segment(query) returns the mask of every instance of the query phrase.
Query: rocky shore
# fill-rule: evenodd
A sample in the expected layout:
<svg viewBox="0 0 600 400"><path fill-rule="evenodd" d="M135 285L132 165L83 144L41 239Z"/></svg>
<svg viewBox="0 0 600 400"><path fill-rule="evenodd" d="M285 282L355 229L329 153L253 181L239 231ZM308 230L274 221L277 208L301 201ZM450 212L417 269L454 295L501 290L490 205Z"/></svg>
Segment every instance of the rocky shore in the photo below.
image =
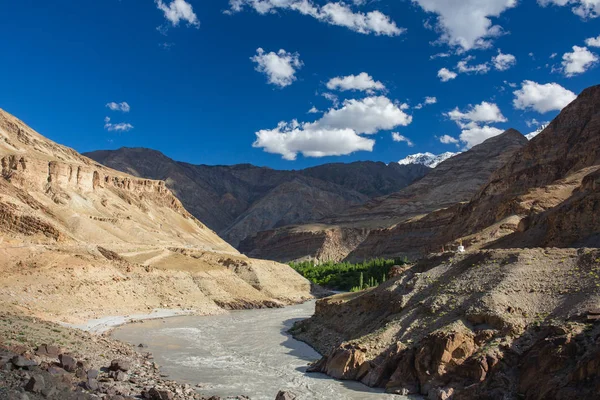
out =
<svg viewBox="0 0 600 400"><path fill-rule="evenodd" d="M311 367L309 371L325 373L337 379L360 381L368 386L385 388L388 393L407 395L420 394L432 400L486 399L491 400L560 400L600 399L600 251L595 249L512 249L486 251L463 254L445 253L426 258L375 289L359 293L343 294L317 301L315 316L297 323L291 331L297 339L306 341L325 356Z"/></svg>
<svg viewBox="0 0 600 400"><path fill-rule="evenodd" d="M111 339L105 335L96 335L33 318L7 314L0 314L0 400L32 400L36 399L71 400L103 399L108 400L140 399L155 400L220 400L220 397L205 397L197 389L188 384L181 384L171 380L161 372L151 353L145 351L145 345L141 343L135 346ZM294 400L295 395L282 391L276 398L286 400ZM248 399L245 395L228 399Z"/></svg>

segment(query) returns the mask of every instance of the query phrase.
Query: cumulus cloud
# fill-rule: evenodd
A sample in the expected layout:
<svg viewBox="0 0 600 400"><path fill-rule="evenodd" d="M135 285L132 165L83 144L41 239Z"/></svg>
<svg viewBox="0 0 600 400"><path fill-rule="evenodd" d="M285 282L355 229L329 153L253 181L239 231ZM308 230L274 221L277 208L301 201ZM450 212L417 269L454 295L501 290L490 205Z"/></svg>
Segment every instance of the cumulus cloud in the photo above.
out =
<svg viewBox="0 0 600 400"><path fill-rule="evenodd" d="M459 137L461 142L465 143L465 148L470 148L481 143L490 138L499 135L504 132L503 130L485 125L486 126L480 126L476 124L471 124L464 129L463 129Z"/></svg>
<svg viewBox="0 0 600 400"><path fill-rule="evenodd" d="M424 106L429 105L436 104L437 102L437 98L435 97L431 97L427 96L423 102L418 104L415 107L414 105L414 109L422 109Z"/></svg>
<svg viewBox="0 0 600 400"><path fill-rule="evenodd" d="M316 157L346 155L356 151L372 151L375 141L360 135L369 134L374 134L381 130L388 130L401 126L408 126L412 121L412 117L406 114L400 107L384 96L370 97L360 100L353 99L344 101L342 107L330 109L319 119L313 122L300 123L295 120L288 122L280 122L275 129L261 130L256 133L257 138L252 147L262 148L268 153L281 154L284 159L295 160L299 152L307 157Z"/></svg>
<svg viewBox="0 0 600 400"><path fill-rule="evenodd" d="M600 14L600 0L538 0L538 3L543 6L546 6L550 4L560 6L564 6L568 5L572 7L572 12L582 18L597 18Z"/></svg>
<svg viewBox="0 0 600 400"><path fill-rule="evenodd" d="M412 121L412 117L408 115L401 109L401 105L394 104L391 100L384 96L378 96L376 97L369 97L359 100L353 99L345 100L342 107L338 109L333 109L324 114L317 124L322 127L333 128L349 128L353 129L358 133L373 134L380 130L387 130L392 129L398 126L408 126Z"/></svg>
<svg viewBox="0 0 600 400"><path fill-rule="evenodd" d="M513 105L516 109L525 110L531 109L541 113L545 113L551 111L560 111L577 97L572 91L568 90L556 83L540 84L536 82L525 80L522 84L521 89L513 92L515 96L513 101Z"/></svg>
<svg viewBox="0 0 600 400"><path fill-rule="evenodd" d="M320 110L318 109L314 106L308 111L309 114L313 114L320 113Z"/></svg>
<svg viewBox="0 0 600 400"><path fill-rule="evenodd" d="M325 92L320 95L333 103L334 107L337 107L339 104L339 99L337 95L331 93Z"/></svg>
<svg viewBox="0 0 600 400"><path fill-rule="evenodd" d="M342 2L330 2L321 6L310 0L229 0L230 7L226 12L230 14L242 11L246 7L250 7L260 14L265 14L274 13L280 10L292 10L311 17L328 24L345 27L353 31L364 34L370 34L392 36L396 36L402 34L406 29L400 28L389 17L377 10L365 13L361 12L354 12L351 7Z"/></svg>
<svg viewBox="0 0 600 400"><path fill-rule="evenodd" d="M460 111L458 107L446 114L451 120L455 121L462 131L459 137L460 141L465 144L465 148L470 148L481 143L491 137L501 134L503 130L486 125L489 123L506 122L507 120L503 115L498 106L494 103L484 102L470 107L465 111ZM447 137L445 140L449 140ZM451 140L449 143L453 143Z"/></svg>
<svg viewBox="0 0 600 400"><path fill-rule="evenodd" d="M439 138L439 139L441 143L446 144L457 144L460 142L457 139L449 135L444 135Z"/></svg>
<svg viewBox="0 0 600 400"><path fill-rule="evenodd" d="M343 77L336 77L331 79L326 85L329 90L350 91L348 90L357 91L364 91L368 93L372 93L377 90L385 90L383 83L374 80L369 74L363 72L357 75L351 75Z"/></svg>
<svg viewBox="0 0 600 400"><path fill-rule="evenodd" d="M464 123L475 122L506 122L507 120L501 112L498 106L494 103L484 102L481 103L474 106L470 106L468 110L464 112L461 112L458 107L446 114L450 119L458 123L462 127Z"/></svg>
<svg viewBox="0 0 600 400"><path fill-rule="evenodd" d="M256 70L266 75L269 83L273 84L282 88L292 84L297 79L295 75L298 69L302 67L304 63L300 60L298 52L293 54L281 49L276 53L272 52L266 53L262 48L258 48L256 55L250 58L253 62L257 63Z"/></svg>
<svg viewBox="0 0 600 400"><path fill-rule="evenodd" d="M492 58L492 62L496 70L500 71L504 71L509 69L516 64L516 57L511 54L504 54L498 49L498 55Z"/></svg>
<svg viewBox="0 0 600 400"><path fill-rule="evenodd" d="M398 142L406 142L409 147L414 147L414 143L411 140L397 132L393 132L391 133L392 139L393 141Z"/></svg>
<svg viewBox="0 0 600 400"><path fill-rule="evenodd" d="M163 12L166 19L170 22L173 27L178 26L181 21L185 21L189 26L193 26L199 29L200 23L195 13L194 13L192 5L184 0L173 0L168 5L161 0L155 0L157 7Z"/></svg>
<svg viewBox="0 0 600 400"><path fill-rule="evenodd" d="M126 113L130 111L130 105L126 102L117 103L115 102L110 102L105 105L111 110L114 111L120 111Z"/></svg>
<svg viewBox="0 0 600 400"><path fill-rule="evenodd" d="M446 68L443 68L438 71L438 76L441 80L442 82L446 82L454 79L457 77L457 73L453 72Z"/></svg>
<svg viewBox="0 0 600 400"><path fill-rule="evenodd" d="M586 43L587 46L594 47L600 47L600 36L599 36L595 38L594 37L586 39L585 43Z"/></svg>
<svg viewBox="0 0 600 400"><path fill-rule="evenodd" d="M591 67L598 61L598 57L593 53L589 51L586 47L573 46L573 52L563 54L562 71L568 77L583 73Z"/></svg>
<svg viewBox="0 0 600 400"><path fill-rule="evenodd" d="M472 56L469 56L458 62L456 67L459 73L467 73L484 74L489 72L490 68L488 63L477 64L473 65L469 65L469 62L476 58Z"/></svg>
<svg viewBox="0 0 600 400"><path fill-rule="evenodd" d="M498 25L494 25L491 18L500 16L504 11L517 5L517 0L487 0L483 1L447 0L411 0L420 6L424 11L437 14L437 29L442 32L439 41L451 46L455 46L467 51L476 48L487 48L491 46L490 39L504 34L503 29Z"/></svg>
<svg viewBox="0 0 600 400"><path fill-rule="evenodd" d="M120 123L114 124L110 122L111 120L109 117L105 117L104 121L105 123L104 128L109 131L113 131L124 132L128 131L134 128L130 123Z"/></svg>

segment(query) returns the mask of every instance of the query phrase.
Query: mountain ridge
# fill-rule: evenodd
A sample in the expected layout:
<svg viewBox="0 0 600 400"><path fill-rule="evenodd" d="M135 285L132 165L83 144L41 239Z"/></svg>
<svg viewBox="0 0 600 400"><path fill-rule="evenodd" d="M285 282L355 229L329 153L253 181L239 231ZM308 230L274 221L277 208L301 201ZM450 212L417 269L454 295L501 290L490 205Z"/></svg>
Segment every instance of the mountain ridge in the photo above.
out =
<svg viewBox="0 0 600 400"><path fill-rule="evenodd" d="M421 165L401 166L393 163L389 165L379 162L332 163L300 170L279 170L247 164L228 166L197 165L176 161L155 150L140 148L122 148L118 150L101 150L85 154L100 163L135 175L165 180L168 187L173 190L193 215L197 216L234 246L260 230L269 229L279 226L317 220L354 205L363 203L374 197L393 192L424 176L430 169ZM291 194L295 191L302 194L301 201Z"/></svg>

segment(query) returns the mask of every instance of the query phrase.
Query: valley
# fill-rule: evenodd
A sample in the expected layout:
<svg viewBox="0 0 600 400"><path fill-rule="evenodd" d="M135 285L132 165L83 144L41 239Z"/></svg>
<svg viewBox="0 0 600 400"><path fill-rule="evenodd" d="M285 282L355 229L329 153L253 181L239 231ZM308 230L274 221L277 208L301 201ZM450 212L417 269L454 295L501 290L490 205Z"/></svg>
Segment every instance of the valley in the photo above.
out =
<svg viewBox="0 0 600 400"><path fill-rule="evenodd" d="M531 141L512 128L430 168L420 165L369 163L330 165L302 171L278 171L246 165L213 167L185 165L143 148L91 153L120 172L47 139L10 114L0 110L0 228L3 233L0 264L0 371L1 395L13 400L26 391L28 398L130 398L163 399L248 398L345 399L422 397L435 400L464 399L596 399L600 382L600 268L598 202L600 158L600 85L586 89ZM190 213L176 195L203 206L195 211L225 218L213 221L239 250ZM155 168L165 181L145 177L143 168ZM311 301L331 289L350 291ZM227 236L246 223L254 229ZM228 216L219 211L221 206L234 213Z"/></svg>

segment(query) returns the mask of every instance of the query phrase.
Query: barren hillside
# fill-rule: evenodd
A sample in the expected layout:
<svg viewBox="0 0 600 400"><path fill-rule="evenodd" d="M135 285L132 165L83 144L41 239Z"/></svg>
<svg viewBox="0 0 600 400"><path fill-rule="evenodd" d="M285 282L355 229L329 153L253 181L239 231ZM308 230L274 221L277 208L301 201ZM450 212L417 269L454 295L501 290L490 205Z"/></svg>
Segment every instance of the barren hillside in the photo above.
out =
<svg viewBox="0 0 600 400"><path fill-rule="evenodd" d="M184 209L181 203L165 186L164 182L138 178L104 167L72 150L46 139L6 112L0 110L0 155L2 170L0 181L0 232L2 236L0 267L0 303L2 307L53 320L77 322L108 315L123 315L131 313L146 313L156 308L188 309L203 313L220 313L225 308L275 306L309 298L309 283L288 267L274 262L250 259L242 255Z"/></svg>

